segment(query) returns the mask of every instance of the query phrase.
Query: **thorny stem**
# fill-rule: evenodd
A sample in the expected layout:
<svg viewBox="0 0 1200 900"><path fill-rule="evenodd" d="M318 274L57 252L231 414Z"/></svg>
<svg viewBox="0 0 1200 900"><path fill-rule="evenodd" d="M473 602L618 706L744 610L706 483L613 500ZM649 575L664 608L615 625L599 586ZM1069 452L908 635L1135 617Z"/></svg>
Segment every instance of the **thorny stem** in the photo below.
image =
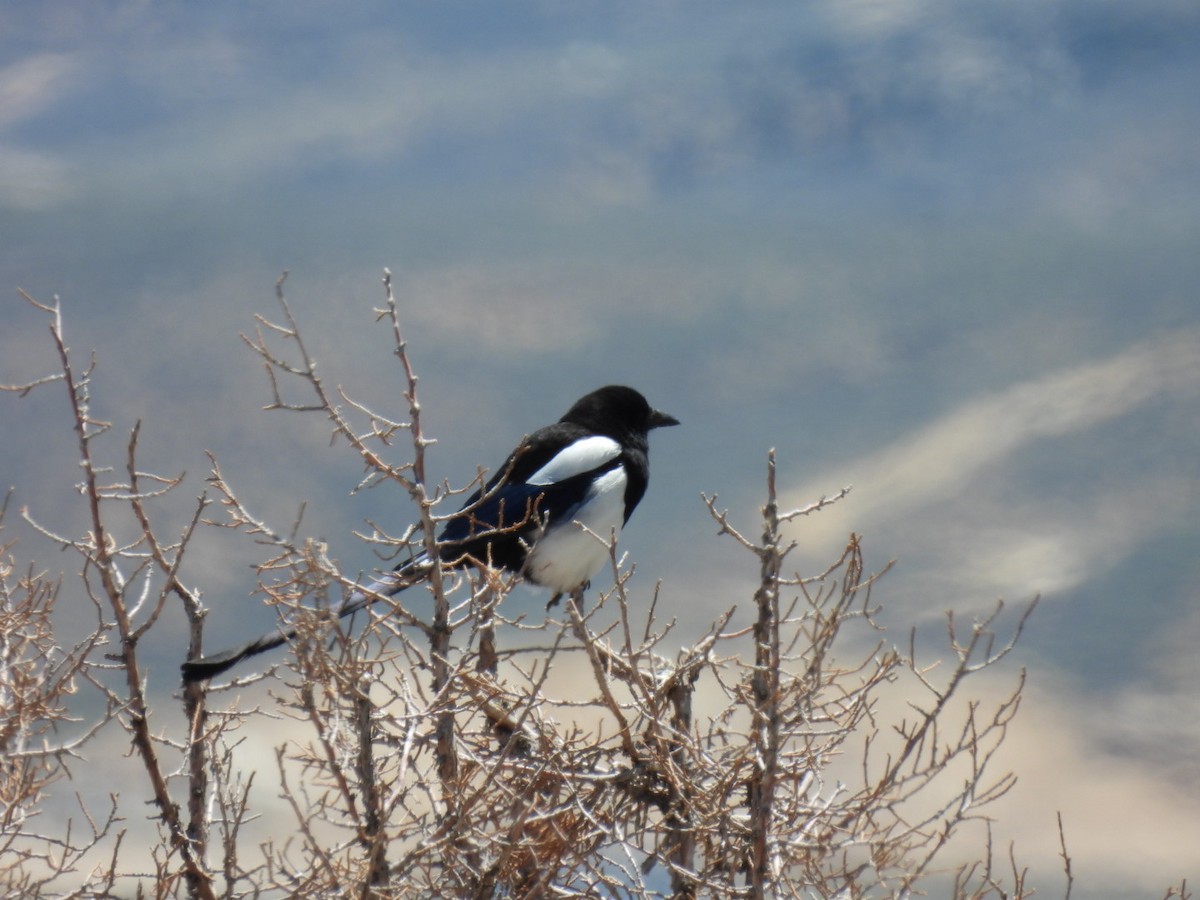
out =
<svg viewBox="0 0 1200 900"><path fill-rule="evenodd" d="M148 631L163 609L168 590L174 592L181 600L192 627L190 652L199 655L203 614L198 597L178 580L178 573L186 550L208 504L207 497L200 496L194 514L178 544L173 561L169 560L154 533L143 499L136 462L136 447L141 424L139 420L132 429L127 454L127 470L130 481L130 503L152 557L166 579L155 611L138 630L138 636ZM206 719L205 691L199 684L187 684L184 689L185 714L191 726L192 738L187 744L188 766L188 809L186 833L199 860L206 858L208 837L206 811L208 784L207 743L196 738L203 730ZM170 487L176 486L184 480L182 475L170 483Z"/></svg>
<svg viewBox="0 0 1200 900"><path fill-rule="evenodd" d="M370 697L371 678L363 677L355 687L354 712L358 748L357 769L358 782L363 793L364 823L362 841L368 853L368 876L364 880L362 897L370 897L374 891L388 882L387 843L386 823L383 813L383 801L379 784L374 750L376 739L373 704Z"/></svg>
<svg viewBox="0 0 1200 900"><path fill-rule="evenodd" d="M212 898L211 879L196 854L182 822L178 805L172 800L150 730L149 715L137 653L139 630L134 627L126 603L124 586L111 550L115 543L111 541L100 506L102 493L91 451L92 438L108 429L109 425L93 419L89 411L89 386L91 366L77 382L63 335L60 305L56 302L52 309L51 330L72 407L92 529L88 560L98 570L104 594L114 615L121 640L121 662L126 681L128 718L127 725L151 784L155 804L169 833L172 848L181 855L190 895L201 898Z"/></svg>
<svg viewBox="0 0 1200 900"><path fill-rule="evenodd" d="M403 335L390 270L385 270L384 279L386 314L392 326L396 355L402 365L406 382L405 396L409 406L410 429L413 451L411 494L419 509L423 531L424 551L433 564L429 581L434 601L433 626L431 630L431 662L434 696L444 696L451 677L450 656L452 629L450 622L450 604L445 592L437 543L436 527L432 513L433 502L426 488L425 449L432 441L425 438L421 423L421 406L417 391L418 379L407 351L407 342ZM458 773L454 714L448 707L438 713L436 728L438 769L444 790L445 814L451 821L457 816Z"/></svg>
<svg viewBox="0 0 1200 900"><path fill-rule="evenodd" d="M755 747L755 767L748 789L748 803L751 826L750 896L756 900L767 897L771 884L771 861L770 848L779 743L779 711L777 706L780 674L779 591L783 559L791 547L781 547L780 522L777 503L775 450L768 452L767 479L767 501L763 509L763 537L758 552L761 569L759 586L755 596L757 615L754 629L755 657L752 686L755 703L752 728Z"/></svg>

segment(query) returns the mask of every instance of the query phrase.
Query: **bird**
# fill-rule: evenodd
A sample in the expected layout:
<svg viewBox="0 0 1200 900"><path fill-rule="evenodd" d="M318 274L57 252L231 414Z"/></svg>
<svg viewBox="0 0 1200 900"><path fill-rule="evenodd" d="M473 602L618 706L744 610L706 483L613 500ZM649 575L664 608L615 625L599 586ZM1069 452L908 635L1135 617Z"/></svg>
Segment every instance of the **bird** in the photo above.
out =
<svg viewBox="0 0 1200 900"><path fill-rule="evenodd" d="M556 422L526 435L488 482L472 494L457 513L447 519L436 541L437 560L450 568L485 565L520 575L524 580L553 591L551 603L585 589L609 557L608 537L616 538L645 494L649 475L649 430L680 424L676 418L653 408L639 391L623 385L607 385L584 395ZM434 564L424 552L397 565L391 572L355 591L330 611L341 619L419 582ZM235 649L188 660L180 666L185 684L216 677L244 660L289 642L297 633L294 628L275 629Z"/></svg>

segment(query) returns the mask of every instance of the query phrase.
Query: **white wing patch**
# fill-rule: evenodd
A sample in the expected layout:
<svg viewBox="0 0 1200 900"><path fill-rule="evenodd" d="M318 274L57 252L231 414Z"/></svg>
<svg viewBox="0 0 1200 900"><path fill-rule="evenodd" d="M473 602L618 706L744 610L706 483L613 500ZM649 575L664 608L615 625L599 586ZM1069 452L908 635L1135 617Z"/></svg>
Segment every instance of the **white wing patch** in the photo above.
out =
<svg viewBox="0 0 1200 900"><path fill-rule="evenodd" d="M551 485L599 467L617 458L621 452L621 445L611 437L593 436L576 441L561 450L529 478L526 483L534 485Z"/></svg>
<svg viewBox="0 0 1200 900"><path fill-rule="evenodd" d="M526 563L526 573L531 580L553 590L566 593L577 589L591 579L609 559L608 542L618 536L624 523L624 499L627 477L623 466L618 466L595 481L572 521L560 523L537 541ZM590 438L578 443L600 440L608 442L608 438Z"/></svg>

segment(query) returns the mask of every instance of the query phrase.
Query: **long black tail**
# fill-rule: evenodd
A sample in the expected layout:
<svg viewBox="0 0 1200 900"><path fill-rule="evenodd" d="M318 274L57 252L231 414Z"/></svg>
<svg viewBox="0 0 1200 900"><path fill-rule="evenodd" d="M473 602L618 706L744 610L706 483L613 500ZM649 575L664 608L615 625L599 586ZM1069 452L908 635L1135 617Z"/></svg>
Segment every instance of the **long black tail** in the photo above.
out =
<svg viewBox="0 0 1200 900"><path fill-rule="evenodd" d="M205 680L223 673L245 659L273 649L291 641L298 634L295 628L287 627L264 634L245 644L233 649L187 661L180 666L184 683ZM415 583L425 566L422 557L399 566L391 573L354 592L341 605L330 610L338 618L347 617L367 607L384 596L393 596Z"/></svg>

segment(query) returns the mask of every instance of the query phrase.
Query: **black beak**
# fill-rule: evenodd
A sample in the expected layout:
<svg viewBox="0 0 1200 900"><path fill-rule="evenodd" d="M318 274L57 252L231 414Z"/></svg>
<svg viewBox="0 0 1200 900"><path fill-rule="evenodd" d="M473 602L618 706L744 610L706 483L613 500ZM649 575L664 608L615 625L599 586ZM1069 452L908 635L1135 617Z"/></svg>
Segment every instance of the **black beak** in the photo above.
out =
<svg viewBox="0 0 1200 900"><path fill-rule="evenodd" d="M656 410L651 410L648 422L647 430L662 427L680 425L679 421L672 416L663 412Z"/></svg>

